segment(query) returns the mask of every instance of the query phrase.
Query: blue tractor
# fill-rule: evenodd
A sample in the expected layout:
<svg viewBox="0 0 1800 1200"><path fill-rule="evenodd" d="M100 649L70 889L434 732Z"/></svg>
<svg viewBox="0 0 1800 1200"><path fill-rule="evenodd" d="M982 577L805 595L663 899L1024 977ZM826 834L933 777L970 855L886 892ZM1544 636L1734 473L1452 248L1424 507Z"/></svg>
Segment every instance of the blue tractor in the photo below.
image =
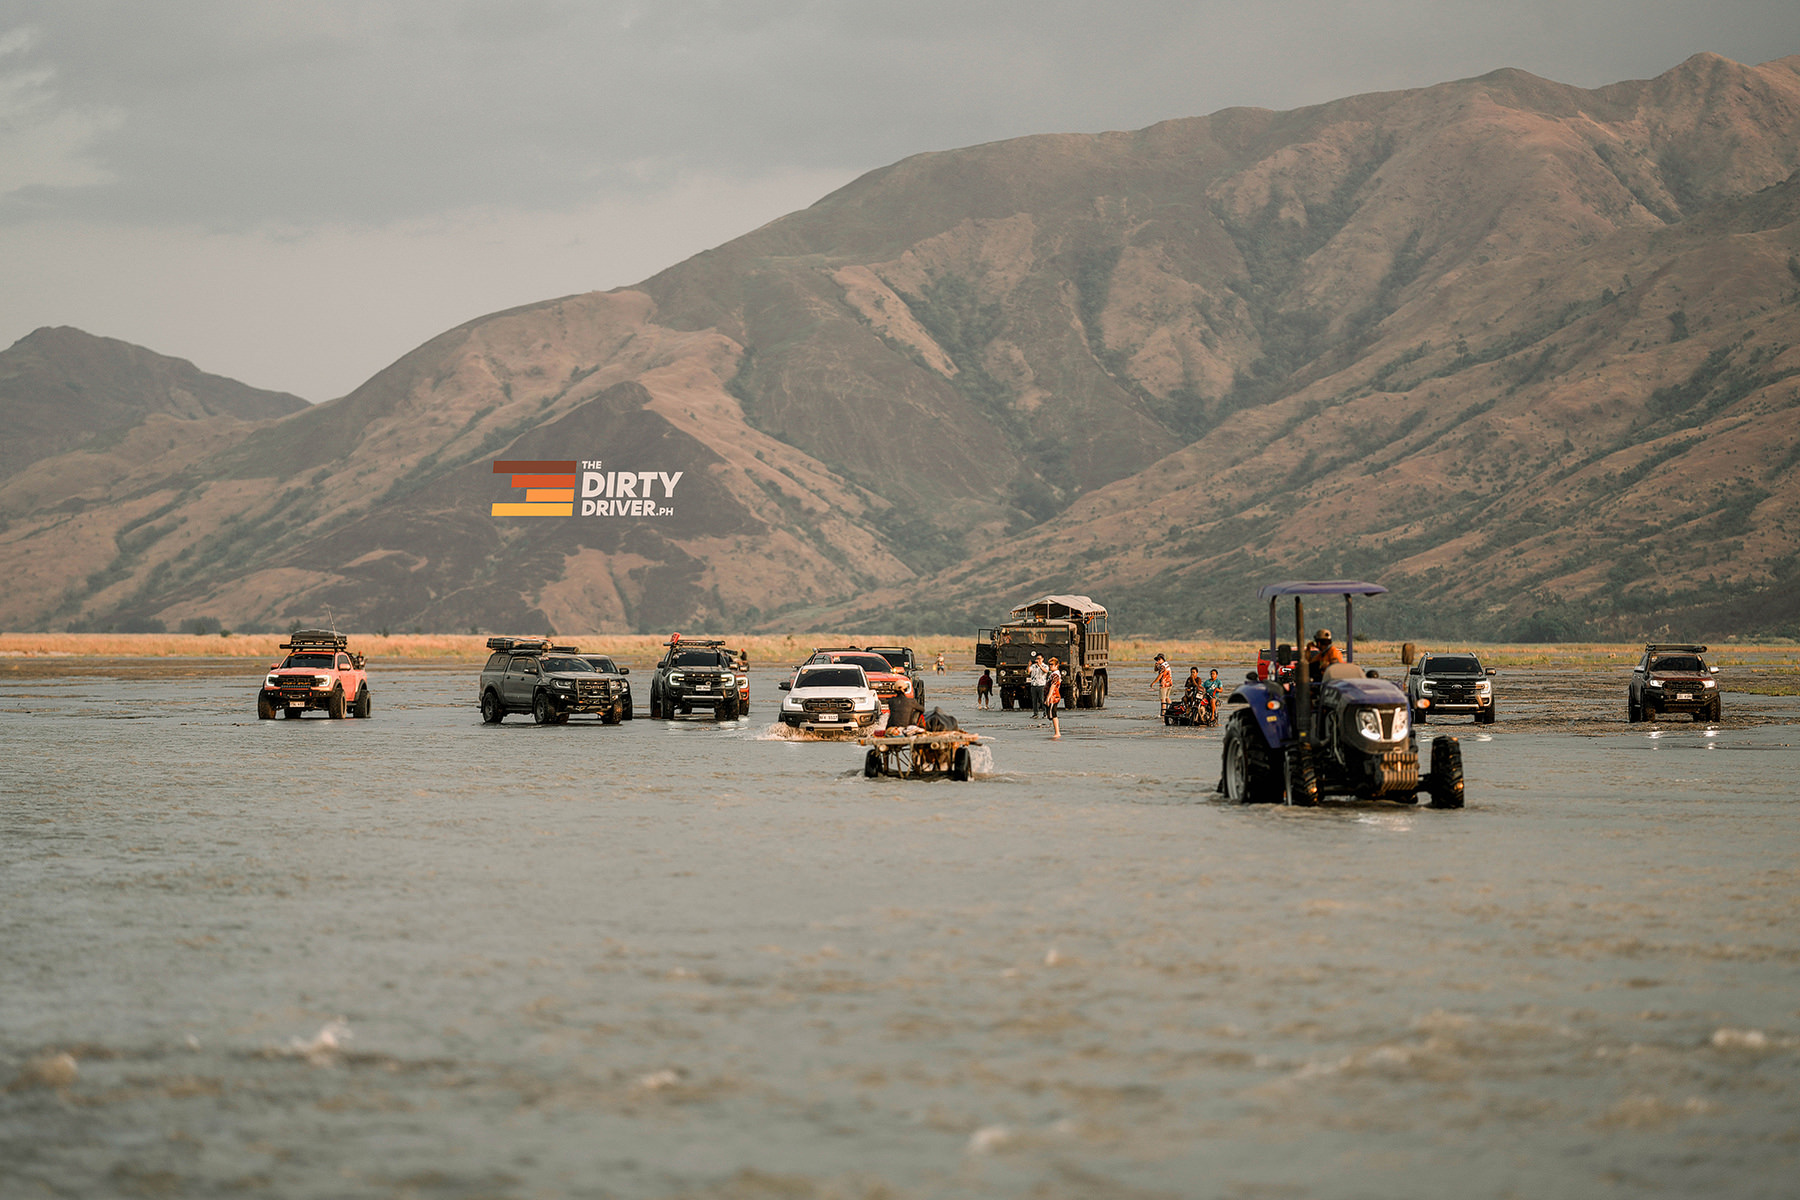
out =
<svg viewBox="0 0 1800 1200"><path fill-rule="evenodd" d="M1387 593L1382 585L1351 581L1298 581L1264 586L1258 596L1269 603L1269 650L1227 700L1234 708L1225 727L1220 791L1235 802L1314 806L1323 795L1344 795L1414 804L1423 791L1434 809L1464 807L1460 741L1451 736L1432 739L1429 770L1422 774L1415 726L1404 689L1354 664L1353 598ZM1314 679L1306 654L1294 648L1306 644L1305 596L1341 595L1344 603L1343 661L1326 665ZM1296 635L1294 644L1277 643L1278 602L1292 596Z"/></svg>

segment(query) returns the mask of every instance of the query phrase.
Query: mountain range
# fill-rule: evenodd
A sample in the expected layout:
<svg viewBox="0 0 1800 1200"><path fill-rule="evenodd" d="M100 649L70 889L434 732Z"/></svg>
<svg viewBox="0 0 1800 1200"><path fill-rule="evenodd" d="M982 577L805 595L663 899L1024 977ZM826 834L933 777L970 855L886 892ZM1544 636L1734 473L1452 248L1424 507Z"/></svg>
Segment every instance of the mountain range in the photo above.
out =
<svg viewBox="0 0 1800 1200"><path fill-rule="evenodd" d="M473 320L422 345L345 397L315 406L199 374L191 365L69 329L40 329L0 356L0 564L24 584L0 599L0 624L12 628L150 628L203 618L252 629L332 617L346 627L578 632L748 629L963 630L1043 591L1086 592L1110 606L1118 631L1252 633L1258 583L1297 576L1374 578L1393 589L1368 615L1376 632L1446 638L1711 637L1800 633L1800 484L1800 55L1751 68L1704 53L1653 79L1582 90L1516 71L1293 110L1231 109L1118 134L1038 136L911 157L633 287L554 299ZM494 505L560 503L574 476L571 516L494 516Z"/></svg>

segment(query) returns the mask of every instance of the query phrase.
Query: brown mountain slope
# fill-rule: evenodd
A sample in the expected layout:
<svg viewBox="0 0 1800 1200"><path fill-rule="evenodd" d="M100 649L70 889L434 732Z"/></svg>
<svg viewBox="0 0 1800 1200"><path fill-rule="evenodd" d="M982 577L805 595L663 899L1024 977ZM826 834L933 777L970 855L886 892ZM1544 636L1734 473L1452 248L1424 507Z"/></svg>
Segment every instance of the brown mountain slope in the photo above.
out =
<svg viewBox="0 0 1800 1200"><path fill-rule="evenodd" d="M163 356L116 339L96 337L69 327L39 328L0 354L0 479L15 474L31 463L79 448L95 451L115 442L153 416L203 422L220 418L241 421L257 421L294 414L308 407L300 397L252 388L233 380L201 372L189 361Z"/></svg>
<svg viewBox="0 0 1800 1200"><path fill-rule="evenodd" d="M1238 109L1127 133L1039 137L920 156L870 174L808 208L621 292L570 297L481 319L432 340L347 397L221 445L178 473L44 496L0 534L0 565L42 575L0 622L97 624L213 615L237 625L311 619L323 606L366 626L532 625L619 629L734 622L936 626L992 615L1025 589L1068 586L1108 599L1128 627L1230 627L1247 619L1241 599L1266 574L1332 569L1381 575L1408 590L1387 609L1411 622L1473 632L1594 621L1623 632L1688 618L1778 626L1793 616L1761 604L1793 570L1794 542L1775 522L1794 500L1790 369L1797 337L1793 174L1800 165L1800 57L1749 68L1704 54L1657 78L1587 91L1513 72L1280 113ZM581 459L690 472L672 516L629 530L582 518L493 519L488 504L515 498L487 466L499 457ZM1746 605L1738 616L1706 607L1721 592Z"/></svg>

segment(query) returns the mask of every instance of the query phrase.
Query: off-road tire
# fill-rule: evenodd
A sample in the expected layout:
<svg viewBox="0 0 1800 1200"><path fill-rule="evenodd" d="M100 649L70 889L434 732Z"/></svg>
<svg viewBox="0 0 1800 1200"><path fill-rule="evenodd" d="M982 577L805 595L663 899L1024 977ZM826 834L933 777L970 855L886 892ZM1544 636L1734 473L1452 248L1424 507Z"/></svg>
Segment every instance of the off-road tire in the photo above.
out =
<svg viewBox="0 0 1800 1200"><path fill-rule="evenodd" d="M359 688L352 714L358 719L368 719L372 713L372 698L366 685Z"/></svg>
<svg viewBox="0 0 1800 1200"><path fill-rule="evenodd" d="M866 778L875 778L880 774L882 756L880 751L870 748L866 754L863 768L863 772Z"/></svg>
<svg viewBox="0 0 1800 1200"><path fill-rule="evenodd" d="M555 723L556 715L547 694L539 690L533 697L532 714L535 723L541 726Z"/></svg>
<svg viewBox="0 0 1800 1200"><path fill-rule="evenodd" d="M343 719L347 710L346 702L340 687L334 690L328 699L326 711L329 718L334 719Z"/></svg>
<svg viewBox="0 0 1800 1200"><path fill-rule="evenodd" d="M1107 693L1107 681L1104 673L1096 676L1092 707L1099 709L1104 709Z"/></svg>
<svg viewBox="0 0 1800 1200"><path fill-rule="evenodd" d="M1477 711L1476 720L1478 724L1490 725L1494 723L1497 718L1497 706L1491 704L1484 709Z"/></svg>
<svg viewBox="0 0 1800 1200"><path fill-rule="evenodd" d="M602 723L610 725L619 724L623 719L623 705L616 703L602 715Z"/></svg>
<svg viewBox="0 0 1800 1200"><path fill-rule="evenodd" d="M1638 723L1644 720L1640 706L1628 696L1627 705L1627 719L1629 723Z"/></svg>
<svg viewBox="0 0 1800 1200"><path fill-rule="evenodd" d="M1464 807L1464 783L1462 758L1459 739L1451 736L1441 735L1432 740L1430 755L1430 770L1426 780L1426 789L1431 796L1430 807L1437 809L1459 809Z"/></svg>
<svg viewBox="0 0 1800 1200"><path fill-rule="evenodd" d="M967 781L971 775L971 755L967 746L961 746L956 749L953 756L949 772L950 779L957 781Z"/></svg>
<svg viewBox="0 0 1800 1200"><path fill-rule="evenodd" d="M1238 803L1272 803L1281 799L1282 783L1280 770L1248 711L1243 710L1231 715L1223 741L1222 764L1223 790L1228 799Z"/></svg>
<svg viewBox="0 0 1800 1200"><path fill-rule="evenodd" d="M1722 712L1722 698L1715 694L1709 707L1708 714L1708 720L1713 723L1717 723L1721 720Z"/></svg>
<svg viewBox="0 0 1800 1200"><path fill-rule="evenodd" d="M266 720L273 719L276 715L276 709L266 695L259 693L257 704L257 716L259 720Z"/></svg>
<svg viewBox="0 0 1800 1200"><path fill-rule="evenodd" d="M1284 757L1284 779L1286 803L1291 806L1310 807L1318 805L1319 785L1310 745L1300 742L1289 746Z"/></svg>
<svg viewBox="0 0 1800 1200"><path fill-rule="evenodd" d="M505 714L505 710L496 692L491 688L483 693L480 702L480 712L483 723L497 725L503 721Z"/></svg>
<svg viewBox="0 0 1800 1200"><path fill-rule="evenodd" d="M1009 711L1014 708L1014 698L1010 690L1006 689L1001 689L1000 695L1001 709Z"/></svg>
<svg viewBox="0 0 1800 1200"><path fill-rule="evenodd" d="M1421 725L1429 724L1430 713L1428 709L1420 709L1415 707L1413 713L1414 724Z"/></svg>
<svg viewBox="0 0 1800 1200"><path fill-rule="evenodd" d="M663 706L658 691L653 687L650 693L649 704L649 720L663 719Z"/></svg>

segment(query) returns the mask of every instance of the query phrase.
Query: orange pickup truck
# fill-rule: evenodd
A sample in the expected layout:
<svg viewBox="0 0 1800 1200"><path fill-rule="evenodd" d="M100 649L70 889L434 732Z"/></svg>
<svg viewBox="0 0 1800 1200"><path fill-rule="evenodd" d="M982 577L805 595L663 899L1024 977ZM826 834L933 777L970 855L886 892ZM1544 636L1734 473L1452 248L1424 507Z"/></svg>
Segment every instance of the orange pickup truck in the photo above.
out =
<svg viewBox="0 0 1800 1200"><path fill-rule="evenodd" d="M372 714L372 703L363 654L348 652L346 635L324 630L297 630L279 648L290 653L280 662L272 665L257 697L258 719L298 718L310 709L321 709L331 718L355 717L366 718Z"/></svg>

